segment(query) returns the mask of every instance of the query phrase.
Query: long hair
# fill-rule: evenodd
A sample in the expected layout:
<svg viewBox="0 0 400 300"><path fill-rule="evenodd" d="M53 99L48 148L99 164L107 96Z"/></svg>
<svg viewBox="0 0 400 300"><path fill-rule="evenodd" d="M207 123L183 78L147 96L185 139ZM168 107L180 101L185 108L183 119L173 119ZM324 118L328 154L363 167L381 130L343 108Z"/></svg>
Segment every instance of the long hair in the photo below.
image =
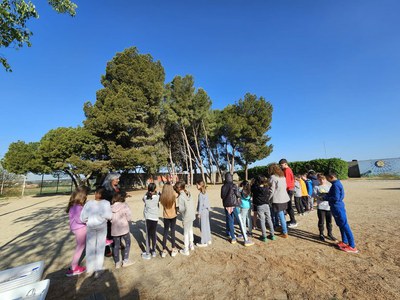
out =
<svg viewBox="0 0 400 300"><path fill-rule="evenodd" d="M202 194L205 194L206 192L207 187L204 181L203 180L199 180L197 183L198 186L199 184L200 188L201 189L199 189Z"/></svg>
<svg viewBox="0 0 400 300"><path fill-rule="evenodd" d="M176 193L173 187L170 183L166 183L163 187L162 192L160 196L160 201L164 208L168 209L172 208L176 200Z"/></svg>
<svg viewBox="0 0 400 300"><path fill-rule="evenodd" d="M103 184L102 185L107 191L111 191L114 190L112 184L111 184L114 179L116 179L120 178L120 174L115 172L112 172L108 174L104 180Z"/></svg>
<svg viewBox="0 0 400 300"><path fill-rule="evenodd" d="M284 174L282 170L278 164L271 164L268 168L268 172L270 176L273 175L275 175L279 177L284 177Z"/></svg>
<svg viewBox="0 0 400 300"><path fill-rule="evenodd" d="M117 202L125 202L126 200L127 193L123 191L124 192L119 192L114 195L112 199L112 204L116 203Z"/></svg>
<svg viewBox="0 0 400 300"><path fill-rule="evenodd" d="M69 212L72 206L76 204L79 205L83 206L86 202L87 198L87 193L86 189L83 189L79 188L73 192L70 197L69 202L66 209L66 213L70 213Z"/></svg>
<svg viewBox="0 0 400 300"><path fill-rule="evenodd" d="M251 187L250 182L249 182L245 180L246 181L244 181L239 185L243 188L242 189L243 196L248 197L246 196L250 195L251 191Z"/></svg>
<svg viewBox="0 0 400 300"><path fill-rule="evenodd" d="M148 192L146 194L146 198L148 199L152 199L152 197L154 194L156 190L156 184L154 183L150 183L148 186Z"/></svg>

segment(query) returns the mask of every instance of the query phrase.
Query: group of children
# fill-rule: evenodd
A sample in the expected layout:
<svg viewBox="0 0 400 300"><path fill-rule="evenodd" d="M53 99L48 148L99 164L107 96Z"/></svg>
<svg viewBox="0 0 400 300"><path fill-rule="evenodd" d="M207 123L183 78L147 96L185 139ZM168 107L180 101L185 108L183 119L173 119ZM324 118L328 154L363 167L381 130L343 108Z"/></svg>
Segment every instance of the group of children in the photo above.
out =
<svg viewBox="0 0 400 300"><path fill-rule="evenodd" d="M353 253L358 253L350 227L347 220L344 204L344 188L334 172L325 175L309 172L308 176L295 176L294 192L288 190L287 173L277 164L269 165L269 178L260 175L252 182L243 181L239 188L233 183L232 176L227 172L221 193L226 219L226 231L231 243L237 243L234 225L235 219L237 220L245 246L255 245L250 238L259 218L261 226L260 241L275 240L275 229L280 229L282 238L287 238L291 221L286 222L285 215L291 206L290 195L294 195L295 205L299 215L314 208L310 198L317 199L318 226L321 240L325 241L324 230L325 221L329 240L337 241L332 234L332 215L341 232L342 241L337 244L342 251ZM76 239L76 246L71 265L66 275L73 276L86 272L98 278L103 271L104 255L107 238L107 227L110 222L113 241L113 256L116 268L126 267L134 263L129 260L130 243L130 224L132 213L126 201L127 193L120 191L114 193L111 202L103 199L106 191L102 186L95 190L94 200L87 200L87 189L78 189L72 193L66 210L69 215L70 228ZM178 211L181 215L184 234L184 248L179 251L182 255L189 255L194 249L193 223L196 218L196 211L194 201L182 180L175 184L165 183L160 194L155 183L149 183L147 192L143 198L146 233L146 248L142 255L142 259L150 259L157 256L156 249L157 239L156 235L159 216L159 202L162 206L164 227L161 256L164 259L169 253L174 258L178 253L175 238L176 224ZM200 180L196 185L199 192L197 210L197 216L200 220L201 242L197 243L197 247L206 247L212 243L209 214L210 206L205 183ZM78 264L86 248L86 268ZM168 251L167 244L168 234L171 239L171 250ZM266 224L268 224L270 233L267 237ZM250 211L255 212L252 219Z"/></svg>

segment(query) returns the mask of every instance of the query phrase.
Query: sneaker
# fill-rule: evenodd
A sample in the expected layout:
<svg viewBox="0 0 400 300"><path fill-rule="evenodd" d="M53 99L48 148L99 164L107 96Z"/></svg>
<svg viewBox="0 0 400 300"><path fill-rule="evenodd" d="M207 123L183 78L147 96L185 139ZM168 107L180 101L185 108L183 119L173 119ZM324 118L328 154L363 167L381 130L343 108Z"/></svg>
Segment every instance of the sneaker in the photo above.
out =
<svg viewBox="0 0 400 300"><path fill-rule="evenodd" d="M237 236L237 238L242 239L243 239L243 235L241 234Z"/></svg>
<svg viewBox="0 0 400 300"><path fill-rule="evenodd" d="M321 241L325 241L325 238L323 234L320 234L319 237L320 242Z"/></svg>
<svg viewBox="0 0 400 300"><path fill-rule="evenodd" d="M190 244L189 246L189 250L192 251L196 250L195 249L194 244Z"/></svg>
<svg viewBox="0 0 400 300"><path fill-rule="evenodd" d="M211 245L212 243L211 239L208 243L208 245Z"/></svg>
<svg viewBox="0 0 400 300"><path fill-rule="evenodd" d="M135 262L128 259L124 259L122 263L123 268L124 267L127 267L133 265L134 263Z"/></svg>
<svg viewBox="0 0 400 300"><path fill-rule="evenodd" d="M171 257L175 257L178 253L178 251L175 247L175 249L173 249L171 253Z"/></svg>
<svg viewBox="0 0 400 300"><path fill-rule="evenodd" d="M111 251L107 251L105 254L106 257L112 257L113 255L112 251L110 250Z"/></svg>
<svg viewBox="0 0 400 300"><path fill-rule="evenodd" d="M288 234L286 233L287 234L282 233L281 235L280 233L280 237L283 238L288 238Z"/></svg>
<svg viewBox="0 0 400 300"><path fill-rule="evenodd" d="M329 236L328 234L328 239L330 239L332 241L337 241L337 240L334 236L330 234Z"/></svg>
<svg viewBox="0 0 400 300"><path fill-rule="evenodd" d="M355 247L353 248L349 246L348 247L342 248L342 250L348 253L359 253L359 250L356 248Z"/></svg>
<svg viewBox="0 0 400 300"><path fill-rule="evenodd" d="M260 241L265 242L267 242L267 238L263 236L261 236L260 239Z"/></svg>
<svg viewBox="0 0 400 300"><path fill-rule="evenodd" d="M167 250L164 249L161 253L161 257L164 258L166 257L168 253Z"/></svg>
<svg viewBox="0 0 400 300"><path fill-rule="evenodd" d="M340 248L339 249L343 250L341 249L346 248L349 246L349 245L341 241L336 245Z"/></svg>
<svg viewBox="0 0 400 300"><path fill-rule="evenodd" d="M287 226L290 228L294 228L298 226L298 225L297 221L296 223L289 223Z"/></svg>
<svg viewBox="0 0 400 300"><path fill-rule="evenodd" d="M246 247L254 245L254 242L248 239L248 241L247 239L244 243L244 247L245 245Z"/></svg>
<svg viewBox="0 0 400 300"><path fill-rule="evenodd" d="M117 262L116 264L115 262L115 268L117 269L121 268L122 265L121 262Z"/></svg>
<svg viewBox="0 0 400 300"><path fill-rule="evenodd" d="M150 260L151 258L151 254L149 253L143 252L141 256L143 258L141 259Z"/></svg>
<svg viewBox="0 0 400 300"><path fill-rule="evenodd" d="M232 244L236 244L237 242L236 237L235 239L231 239L230 242Z"/></svg>
<svg viewBox="0 0 400 300"><path fill-rule="evenodd" d="M151 257L155 258L156 257L157 257L156 251L151 251Z"/></svg>
<svg viewBox="0 0 400 300"><path fill-rule="evenodd" d="M86 267L80 266L78 266L73 269L75 270L70 269L66 272L66 276L69 277L75 276L81 274L86 271Z"/></svg>
<svg viewBox="0 0 400 300"><path fill-rule="evenodd" d="M270 235L267 237L271 240L275 241L276 240L276 236L274 235Z"/></svg>
<svg viewBox="0 0 400 300"><path fill-rule="evenodd" d="M112 244L113 242L114 241L110 239L106 239L106 246L108 246Z"/></svg>
<svg viewBox="0 0 400 300"><path fill-rule="evenodd" d="M183 255L188 256L190 255L190 251L188 250L182 249L178 252Z"/></svg>
<svg viewBox="0 0 400 300"><path fill-rule="evenodd" d="M197 243L196 246L199 247L206 247L209 245L207 243L201 244L203 243Z"/></svg>

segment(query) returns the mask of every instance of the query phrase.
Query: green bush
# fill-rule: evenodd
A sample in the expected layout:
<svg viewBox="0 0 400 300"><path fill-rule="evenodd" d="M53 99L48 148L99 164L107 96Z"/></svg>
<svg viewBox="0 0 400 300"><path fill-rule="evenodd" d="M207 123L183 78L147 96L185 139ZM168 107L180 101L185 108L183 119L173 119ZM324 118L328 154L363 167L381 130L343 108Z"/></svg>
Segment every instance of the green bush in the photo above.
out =
<svg viewBox="0 0 400 300"><path fill-rule="evenodd" d="M311 169L318 173L324 173L330 170L334 170L337 174L339 179L344 179L348 178L348 163L345 161L338 158L331 158L329 159L318 159L307 161L289 162L289 165L292 169L294 174L302 174L306 173ZM259 166L248 169L248 175L249 179L253 178L259 175L268 175L268 166ZM237 172L241 180L244 180L245 175L243 169Z"/></svg>

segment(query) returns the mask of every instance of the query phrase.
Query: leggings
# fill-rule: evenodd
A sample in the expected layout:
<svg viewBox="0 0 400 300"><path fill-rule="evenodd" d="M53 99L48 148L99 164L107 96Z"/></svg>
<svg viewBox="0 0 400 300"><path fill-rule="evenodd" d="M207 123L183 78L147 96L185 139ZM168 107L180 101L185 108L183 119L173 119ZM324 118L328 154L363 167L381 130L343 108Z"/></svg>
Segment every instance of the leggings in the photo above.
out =
<svg viewBox="0 0 400 300"><path fill-rule="evenodd" d="M163 241L162 246L164 251L166 248L166 246L169 228L171 228L171 244L172 248L175 248L175 233L176 219L177 219L176 217L171 219L164 218L164 224Z"/></svg>
<svg viewBox="0 0 400 300"><path fill-rule="evenodd" d="M304 209L302 201L302 198L300 197L294 197L295 201L296 211L297 209L298 214L300 214L304 213Z"/></svg>
<svg viewBox="0 0 400 300"><path fill-rule="evenodd" d="M76 247L73 257L71 265L71 269L74 270L78 265L82 254L85 248L86 240L86 235L87 229L86 231L86 226L85 226L73 231L72 231L75 236L77 246Z"/></svg>
<svg viewBox="0 0 400 300"><path fill-rule="evenodd" d="M150 251L155 251L156 245L156 232L158 221L150 220L146 219L146 223L147 235L146 245L147 249L146 248L147 253L150 253ZM151 246L150 248L150 244L151 242Z"/></svg>
<svg viewBox="0 0 400 300"><path fill-rule="evenodd" d="M131 242L130 233L128 232L127 234L120 236L113 236L114 245L114 249L113 254L115 263L121 262L120 261L120 256L119 253L121 248L122 252L122 260L127 260L129 259L129 255ZM121 247L121 240L123 239L125 243L125 248L122 250Z"/></svg>

